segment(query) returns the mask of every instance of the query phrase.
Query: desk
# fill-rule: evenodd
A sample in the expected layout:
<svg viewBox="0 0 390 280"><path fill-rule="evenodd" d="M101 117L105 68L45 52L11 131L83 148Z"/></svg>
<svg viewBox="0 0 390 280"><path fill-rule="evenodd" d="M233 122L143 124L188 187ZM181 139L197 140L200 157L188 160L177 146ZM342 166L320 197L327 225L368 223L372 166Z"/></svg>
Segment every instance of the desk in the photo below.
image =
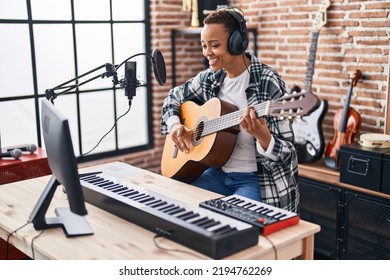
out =
<svg viewBox="0 0 390 280"><path fill-rule="evenodd" d="M51 172L46 155L46 153L43 149L38 147L34 153L24 152L22 156L18 159L8 158L0 158L0 185L14 182L18 181L47 175L51 174ZM23 259L27 257L18 250L11 246L10 245L9 252L9 259ZM0 238L0 260L5 258L5 254L6 243Z"/></svg>
<svg viewBox="0 0 390 280"><path fill-rule="evenodd" d="M33 154L24 152L22 156L18 159L8 158L0 158L0 185L17 181L28 179L51 174L51 172L46 155L46 153L42 148L38 148Z"/></svg>
<svg viewBox="0 0 390 280"><path fill-rule="evenodd" d="M61 228L48 229L38 238L34 242L35 259L135 259L139 260L156 259L165 259L169 260L182 259L209 259L209 257L167 239L161 238L156 241L164 248L178 249L190 252L190 254L162 250L156 247L153 242L154 233L122 219L87 203L88 214L86 217L94 232L93 235L74 238L66 238ZM278 259L313 259L313 252L314 234L320 231L320 226L302 220L296 225L279 231L267 236L270 241L260 235L259 244L230 256L226 259L275 259L275 254L271 241L276 248ZM7 234L25 223L41 193L50 177L46 176L20 182L3 185L0 189L0 237L6 240ZM220 195L200 189L178 181L173 180L151 172L134 167L135 172L124 180L144 187L190 204L196 205L200 202L208 199L220 197ZM40 233L30 224L20 230L9 241L14 245L32 258L31 240ZM59 186L47 214L54 217L53 208L67 206L65 195ZM96 166L80 170L80 173L100 168Z"/></svg>

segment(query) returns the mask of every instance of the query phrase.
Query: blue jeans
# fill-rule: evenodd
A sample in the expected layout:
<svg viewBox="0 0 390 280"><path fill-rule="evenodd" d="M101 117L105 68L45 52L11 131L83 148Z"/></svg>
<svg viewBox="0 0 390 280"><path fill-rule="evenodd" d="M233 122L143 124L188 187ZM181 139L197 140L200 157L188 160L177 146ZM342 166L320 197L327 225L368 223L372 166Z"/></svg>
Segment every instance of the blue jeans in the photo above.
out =
<svg viewBox="0 0 390 280"><path fill-rule="evenodd" d="M257 201L262 201L259 183L259 178L255 172L251 173L234 172L228 173L223 172L222 170L210 167L197 179L191 184L200 188L218 193L226 196L234 194L240 195Z"/></svg>

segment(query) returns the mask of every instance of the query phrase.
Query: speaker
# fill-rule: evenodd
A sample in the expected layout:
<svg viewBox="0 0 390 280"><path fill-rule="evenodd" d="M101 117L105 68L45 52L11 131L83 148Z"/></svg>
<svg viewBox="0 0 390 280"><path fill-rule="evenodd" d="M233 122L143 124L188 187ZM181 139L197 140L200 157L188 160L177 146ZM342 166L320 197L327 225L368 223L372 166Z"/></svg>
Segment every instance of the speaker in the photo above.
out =
<svg viewBox="0 0 390 280"><path fill-rule="evenodd" d="M229 52L233 55L240 55L244 53L248 46L249 41L248 40L248 34L246 25L246 21L241 13L238 9L229 7L224 9L225 10L235 18L239 24L239 30L234 31L230 36L228 42L228 48Z"/></svg>
<svg viewBox="0 0 390 280"><path fill-rule="evenodd" d="M339 243L338 222L339 205L342 198L341 190L319 182L301 177L299 178L300 190L299 214L302 219L317 224L321 226L321 231L314 236L315 252L316 256L322 259L332 259L334 260L339 258L338 241Z"/></svg>
<svg viewBox="0 0 390 280"><path fill-rule="evenodd" d="M344 240L341 253L341 259L356 260L390 260L390 204L388 199L375 198L367 195L346 191L345 196L346 206L342 240Z"/></svg>

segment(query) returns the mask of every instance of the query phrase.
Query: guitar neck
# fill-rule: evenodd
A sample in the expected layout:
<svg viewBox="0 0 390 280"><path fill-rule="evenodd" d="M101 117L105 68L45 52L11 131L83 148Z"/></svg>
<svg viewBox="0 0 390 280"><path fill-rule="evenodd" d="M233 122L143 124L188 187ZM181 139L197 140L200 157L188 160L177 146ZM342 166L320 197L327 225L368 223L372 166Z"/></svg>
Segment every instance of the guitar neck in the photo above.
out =
<svg viewBox="0 0 390 280"><path fill-rule="evenodd" d="M218 118L210 120L204 122L204 128L201 137L203 137L232 127L238 125L240 121L240 117L245 113L245 109L241 109L222 116ZM256 112L258 118L266 115L268 115L269 107L270 103L269 101L253 106L253 108Z"/></svg>
<svg viewBox="0 0 390 280"><path fill-rule="evenodd" d="M319 99L312 92L302 92L289 95L285 95L275 100L269 100L251 107L255 111L257 118L265 116L277 117L282 120L287 118L291 119L298 116L304 116L308 115L320 105ZM246 109L243 109L234 111L216 118L208 120L204 115L198 121L198 123L195 129L195 134L200 137L202 137L239 125L240 121L240 117L244 115ZM215 103L212 109L215 110Z"/></svg>
<svg viewBox="0 0 390 280"><path fill-rule="evenodd" d="M316 56L317 47L319 34L319 30L313 30L312 33L312 37L309 56L308 65L305 81L304 86L305 91L307 92L311 91L313 75L314 73L314 68Z"/></svg>
<svg viewBox="0 0 390 280"><path fill-rule="evenodd" d="M345 132L347 126L348 118L348 114L349 110L350 102L351 97L353 88L352 83L348 91L344 106L340 123L339 130L341 132Z"/></svg>

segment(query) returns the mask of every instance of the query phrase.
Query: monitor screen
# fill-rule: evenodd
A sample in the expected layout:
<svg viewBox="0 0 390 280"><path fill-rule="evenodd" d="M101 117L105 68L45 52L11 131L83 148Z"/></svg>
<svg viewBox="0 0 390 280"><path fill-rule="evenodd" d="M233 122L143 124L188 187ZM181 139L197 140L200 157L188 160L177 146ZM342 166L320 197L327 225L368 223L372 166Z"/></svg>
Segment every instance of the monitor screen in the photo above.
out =
<svg viewBox="0 0 390 280"><path fill-rule="evenodd" d="M93 233L83 216L88 213L85 206L83 193L79 178L76 159L74 153L71 135L68 120L51 102L45 99L42 102L41 118L43 135L48 162L52 173L52 177L41 196L30 216L30 222L34 223L34 228L39 229L62 226L67 236L91 234ZM58 185L62 185L65 192L68 198L69 208L55 208L56 217L50 218L45 218L46 213L53 196Z"/></svg>

